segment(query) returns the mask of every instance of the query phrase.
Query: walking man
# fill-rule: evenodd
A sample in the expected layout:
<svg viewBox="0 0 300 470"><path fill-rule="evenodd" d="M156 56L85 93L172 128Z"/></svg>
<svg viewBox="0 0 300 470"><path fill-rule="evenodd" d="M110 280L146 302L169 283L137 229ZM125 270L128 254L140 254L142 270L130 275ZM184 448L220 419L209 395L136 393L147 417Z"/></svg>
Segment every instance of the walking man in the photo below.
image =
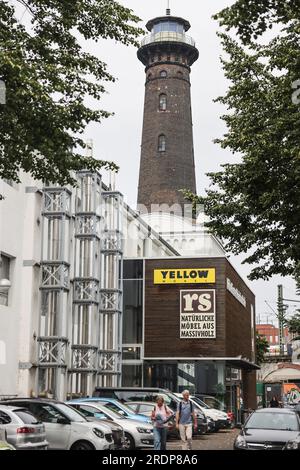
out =
<svg viewBox="0 0 300 470"><path fill-rule="evenodd" d="M197 418L194 405L189 398L189 391L185 389L182 393L183 399L177 406L176 419L176 428L179 429L180 436L182 443L182 450L192 450L192 446L193 424L196 432L197 429Z"/></svg>

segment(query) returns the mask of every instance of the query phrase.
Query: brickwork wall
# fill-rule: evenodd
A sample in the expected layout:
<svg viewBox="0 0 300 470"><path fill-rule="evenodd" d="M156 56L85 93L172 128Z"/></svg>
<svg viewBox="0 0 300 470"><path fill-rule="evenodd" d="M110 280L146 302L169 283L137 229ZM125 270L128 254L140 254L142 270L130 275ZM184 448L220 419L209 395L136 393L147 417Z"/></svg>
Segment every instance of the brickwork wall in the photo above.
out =
<svg viewBox="0 0 300 470"><path fill-rule="evenodd" d="M144 110L143 133L142 137L138 203L146 206L150 212L152 204L183 204L184 200L179 190L187 188L196 193L196 190L191 103L190 82L190 68L185 64L186 60L183 56L175 56L164 57L171 60L176 59L182 61L177 63L164 62L161 56L152 57L152 61L161 58L161 62L150 64L146 70L146 84ZM166 135L166 152L158 152L158 139L161 134ZM161 94L165 94L167 98L167 109L163 111L159 109L159 98ZM167 76L164 78L160 76L161 72L166 72Z"/></svg>

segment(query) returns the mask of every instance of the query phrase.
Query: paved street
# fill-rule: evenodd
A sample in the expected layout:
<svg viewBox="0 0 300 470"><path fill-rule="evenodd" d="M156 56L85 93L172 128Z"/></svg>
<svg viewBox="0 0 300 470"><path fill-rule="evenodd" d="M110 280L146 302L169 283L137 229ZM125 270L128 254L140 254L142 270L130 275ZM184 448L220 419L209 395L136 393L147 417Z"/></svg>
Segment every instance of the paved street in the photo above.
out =
<svg viewBox="0 0 300 470"><path fill-rule="evenodd" d="M236 429L230 430L221 430L217 433L207 434L203 436L199 436L193 439L193 450L233 450L233 443L235 438L240 431ZM181 450L181 442L176 440L172 441L172 440L168 442L167 447L168 450Z"/></svg>

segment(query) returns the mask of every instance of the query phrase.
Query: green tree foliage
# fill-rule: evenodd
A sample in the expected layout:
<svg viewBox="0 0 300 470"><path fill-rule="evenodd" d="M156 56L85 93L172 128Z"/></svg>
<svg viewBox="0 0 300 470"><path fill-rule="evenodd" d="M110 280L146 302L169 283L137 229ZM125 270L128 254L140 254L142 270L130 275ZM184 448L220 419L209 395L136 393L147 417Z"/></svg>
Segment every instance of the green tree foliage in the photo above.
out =
<svg viewBox="0 0 300 470"><path fill-rule="evenodd" d="M300 338L300 310L298 309L294 315L285 322L286 325L290 332L296 335L293 340L299 340ZM300 276L296 277L296 292L299 297L300 294Z"/></svg>
<svg viewBox="0 0 300 470"><path fill-rule="evenodd" d="M300 87L300 57L299 53L300 31L300 1L247 1L239 0L231 7L224 10L217 16L221 24L229 29L237 28L239 38L246 42L247 46L227 34L220 34L225 56L222 62L225 74L230 83L229 89L226 95L217 100L227 108L227 114L222 117L228 127L225 136L215 141L241 158L238 164L225 164L220 172L210 174L211 183L206 198L196 198L196 203L205 204L206 212L210 219L208 225L213 232L223 240L226 249L235 254L248 253L244 262L253 265L249 279L266 279L275 274L286 275L296 275L300 270L300 136L299 128L300 116L300 91L291 87ZM256 35L261 34L271 25L282 22L282 31L266 44L254 40ZM195 201L195 196L187 193L189 199Z"/></svg>
<svg viewBox="0 0 300 470"><path fill-rule="evenodd" d="M219 13L215 15L215 19L219 20L221 26L225 26L228 31L232 28L236 28L238 35L245 43L249 43L253 39L257 39L258 36L263 34L267 29L271 29L276 24L286 25L292 20L299 19L300 15L300 5L299 0L237 0L232 6L224 9Z"/></svg>
<svg viewBox="0 0 300 470"><path fill-rule="evenodd" d="M265 355L268 351L269 347L269 344L265 336L261 335L257 332L256 333L256 362L258 365L261 364L264 360Z"/></svg>
<svg viewBox="0 0 300 470"><path fill-rule="evenodd" d="M13 2L6 0L0 0L0 78L6 84L6 105L0 105L0 177L18 181L20 169L32 174L33 177L61 184L72 183L71 171L85 168L93 170L103 167L117 170L116 164L82 156L86 146L82 135L87 125L92 122L99 122L111 114L101 109L93 109L87 105L87 97L98 101L105 91L104 82L114 81L105 64L97 57L85 51L82 45L87 40L112 39L125 45L136 44L136 40L141 31L136 25L139 20L131 11L113 0L17 0ZM31 15L31 27L25 27L20 20L20 5Z"/></svg>
<svg viewBox="0 0 300 470"><path fill-rule="evenodd" d="M291 333L293 333L297 335L297 338L300 337L300 315L299 310L297 313L293 315L290 319L286 321L286 325Z"/></svg>

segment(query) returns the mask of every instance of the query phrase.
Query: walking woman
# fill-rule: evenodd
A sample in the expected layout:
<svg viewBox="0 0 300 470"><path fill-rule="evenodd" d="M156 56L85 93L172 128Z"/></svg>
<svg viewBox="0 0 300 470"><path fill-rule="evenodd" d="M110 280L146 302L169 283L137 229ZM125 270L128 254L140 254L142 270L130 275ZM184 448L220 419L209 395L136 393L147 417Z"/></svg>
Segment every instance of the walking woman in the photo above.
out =
<svg viewBox="0 0 300 470"><path fill-rule="evenodd" d="M169 407L165 405L163 396L158 396L156 400L156 405L153 411L151 417L153 424L154 428L153 433L154 431L154 450L166 450L166 445L168 424L167 423L169 417L173 415L172 411Z"/></svg>

